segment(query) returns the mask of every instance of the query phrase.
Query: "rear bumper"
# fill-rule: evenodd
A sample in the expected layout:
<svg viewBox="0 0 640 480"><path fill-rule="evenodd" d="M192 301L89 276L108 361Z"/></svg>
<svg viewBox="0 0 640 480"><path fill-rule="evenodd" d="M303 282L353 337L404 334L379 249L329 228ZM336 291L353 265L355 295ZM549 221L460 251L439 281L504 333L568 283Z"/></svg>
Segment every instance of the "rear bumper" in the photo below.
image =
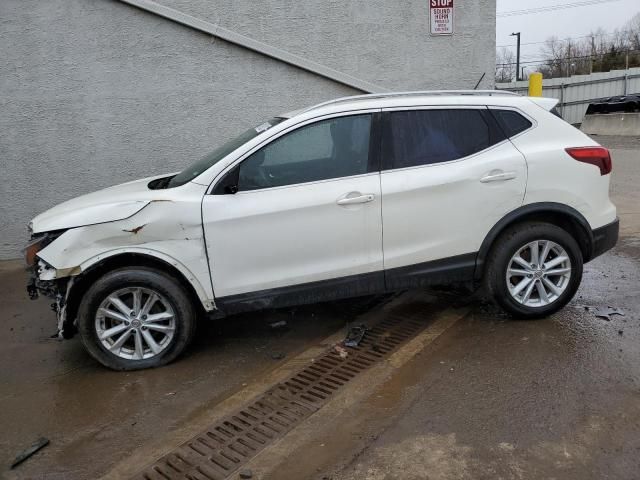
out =
<svg viewBox="0 0 640 480"><path fill-rule="evenodd" d="M617 217L615 221L602 227L593 230L593 244L592 253L589 260L591 260L609 250L615 246L617 242L619 234L619 220Z"/></svg>

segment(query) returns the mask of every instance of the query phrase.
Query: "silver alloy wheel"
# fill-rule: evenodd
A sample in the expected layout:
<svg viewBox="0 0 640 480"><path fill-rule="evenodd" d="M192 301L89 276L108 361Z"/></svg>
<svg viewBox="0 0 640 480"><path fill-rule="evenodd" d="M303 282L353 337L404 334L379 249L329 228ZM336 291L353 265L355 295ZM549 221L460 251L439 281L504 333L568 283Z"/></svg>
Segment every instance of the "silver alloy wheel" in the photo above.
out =
<svg viewBox="0 0 640 480"><path fill-rule="evenodd" d="M151 358L161 353L171 344L176 328L176 321L174 311L169 301L162 294L148 288L136 287L118 289L104 299L97 310L95 320L95 327L98 338L104 347L118 357L130 360L139 360Z"/></svg>
<svg viewBox="0 0 640 480"><path fill-rule="evenodd" d="M506 279L508 288L511 295L517 302L528 307L544 307L556 301L566 289L570 281L572 269L570 258L564 248L558 244L549 240L536 240L521 247L512 257L507 266Z"/></svg>

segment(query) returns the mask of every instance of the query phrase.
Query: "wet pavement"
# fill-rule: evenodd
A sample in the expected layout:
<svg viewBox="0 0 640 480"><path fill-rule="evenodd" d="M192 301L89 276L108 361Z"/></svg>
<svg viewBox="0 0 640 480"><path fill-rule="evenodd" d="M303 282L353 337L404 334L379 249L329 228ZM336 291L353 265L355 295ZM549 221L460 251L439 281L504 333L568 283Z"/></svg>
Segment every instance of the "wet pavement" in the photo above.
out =
<svg viewBox="0 0 640 480"><path fill-rule="evenodd" d="M444 310L453 298L469 305L472 312L456 323L380 385L373 387L364 401L327 419L325 436L320 440L312 433L286 453L288 457L269 478L367 479L562 478L640 478L640 188L640 140L600 138L596 139L613 150L614 166L612 194L621 218L622 237L617 248L586 266L581 288L569 307L546 320L516 322L476 299L442 294L435 307ZM157 370L121 373L108 371L89 358L77 340L63 342L48 338L56 329L47 299L29 302L24 292L24 275L19 262L0 263L1 318L0 357L0 476L11 478L79 479L100 476L135 449L159 437L166 436L215 407L217 403L256 381L297 353L339 329L365 309L361 304L316 305L298 309L238 316L229 321L209 323L199 330L195 344L178 362ZM52 443L13 471L6 470L15 455L43 435ZM594 308L621 307L625 316L613 315L609 321L595 316ZM268 324L284 319L289 323L287 329L271 329Z"/></svg>
<svg viewBox="0 0 640 480"><path fill-rule="evenodd" d="M575 479L640 479L640 195L640 149L638 140L597 139L613 149L614 167L612 195L619 208L623 236L615 249L587 265L580 290L569 306L546 320L512 321L493 307L471 301L474 310L435 341L434 347L421 352L355 408L343 412L321 437L310 439L289 453L291 460L303 455L310 459L305 465L287 459L263 478L301 478L357 480L426 479L536 479L540 478ZM595 317L597 307L606 310L609 306L622 309L624 316L612 315L609 320Z"/></svg>
<svg viewBox="0 0 640 480"><path fill-rule="evenodd" d="M49 338L55 331L55 318L48 299L28 300L25 289L26 275L20 261L0 263L0 291L2 295L0 350L0 422L0 478L93 479L136 448L157 437L170 433L252 381L264 375L310 344L341 328L363 308L360 302L317 305L296 309L236 316L224 321L204 323L198 331L196 340L183 357L165 368L134 372L115 372L105 369L86 354L79 340L63 341ZM19 452L42 436L50 438L49 445L11 472L6 469ZM288 323L285 328L271 328L270 324L284 320Z"/></svg>

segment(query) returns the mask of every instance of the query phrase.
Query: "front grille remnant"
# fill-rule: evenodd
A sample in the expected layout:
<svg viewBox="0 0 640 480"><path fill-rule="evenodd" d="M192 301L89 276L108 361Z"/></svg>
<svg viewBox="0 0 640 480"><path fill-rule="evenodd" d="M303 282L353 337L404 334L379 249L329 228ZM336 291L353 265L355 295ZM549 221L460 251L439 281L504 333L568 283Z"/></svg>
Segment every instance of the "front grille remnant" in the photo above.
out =
<svg viewBox="0 0 640 480"><path fill-rule="evenodd" d="M344 349L349 353L344 359L333 347L293 376L272 388L235 413L212 425L202 432L146 468L134 478L148 480L222 480L230 476L266 447L284 435L319 409L337 392L353 378L387 356L403 343L410 339L425 327L425 308L409 308L405 305L391 311L383 320L367 331L357 347ZM410 311L410 315L404 315L401 310Z"/></svg>

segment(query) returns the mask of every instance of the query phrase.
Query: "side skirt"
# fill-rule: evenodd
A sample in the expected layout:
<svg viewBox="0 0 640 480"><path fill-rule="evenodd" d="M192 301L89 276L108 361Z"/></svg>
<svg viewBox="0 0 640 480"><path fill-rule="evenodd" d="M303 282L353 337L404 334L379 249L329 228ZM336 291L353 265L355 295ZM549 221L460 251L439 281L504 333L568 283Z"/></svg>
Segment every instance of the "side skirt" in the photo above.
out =
<svg viewBox="0 0 640 480"><path fill-rule="evenodd" d="M476 264L477 252L460 255L413 265L390 269L385 272L385 283L387 291L392 291L436 285L447 285L449 284L473 281Z"/></svg>
<svg viewBox="0 0 640 480"><path fill-rule="evenodd" d="M406 289L473 281L476 264L477 252L388 270L295 285L215 298L216 305L223 314L229 315L243 312L315 303L362 296L392 292Z"/></svg>
<svg viewBox="0 0 640 480"><path fill-rule="evenodd" d="M234 314L243 312L299 305L309 304L380 293L384 292L384 272L375 272L289 286L215 298L216 305L225 315Z"/></svg>

